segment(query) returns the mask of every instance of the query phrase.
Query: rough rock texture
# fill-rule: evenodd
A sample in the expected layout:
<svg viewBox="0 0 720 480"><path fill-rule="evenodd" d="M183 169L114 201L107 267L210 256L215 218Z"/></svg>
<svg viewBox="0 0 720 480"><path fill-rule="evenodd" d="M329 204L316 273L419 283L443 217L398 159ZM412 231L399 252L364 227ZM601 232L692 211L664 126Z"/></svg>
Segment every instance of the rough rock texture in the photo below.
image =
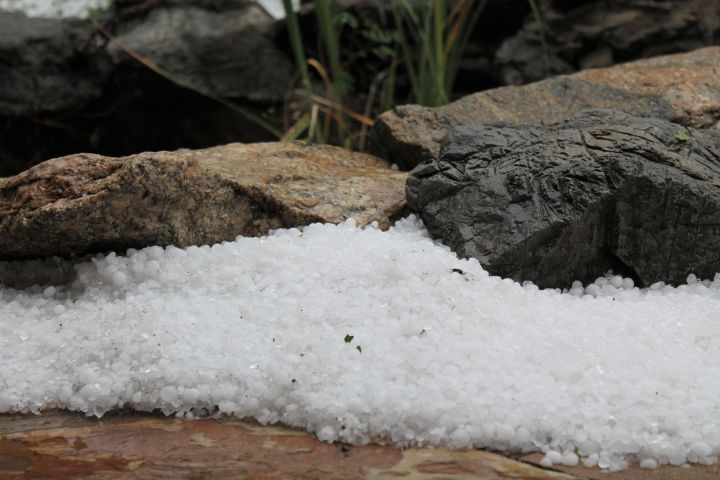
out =
<svg viewBox="0 0 720 480"><path fill-rule="evenodd" d="M85 253L160 245L210 244L244 235L263 235L270 229L305 225L314 222L339 222L353 216L361 225L377 220L382 227L388 227L391 217L403 212L405 174L392 170L380 159L327 146L309 146L298 143L268 143L264 144L232 144L203 150L145 153L123 158L111 158L87 154L80 154L47 161L0 183L0 259L81 255Z"/></svg>
<svg viewBox="0 0 720 480"><path fill-rule="evenodd" d="M439 160L426 163L412 171L407 184L408 205L421 215L433 237L441 239L461 256L477 258L491 273L521 281L530 280L542 287L569 287L574 280L590 281L610 270L633 278L643 287L658 281L684 283L691 272L702 278L713 278L720 265L720 131L688 129L663 120L639 118L613 111L595 111L554 126L463 126L453 129L447 137Z"/></svg>
<svg viewBox="0 0 720 480"><path fill-rule="evenodd" d="M569 73L586 68L605 67L624 61L692 50L720 42L720 2L703 0L615 0L611 2L603 0L540 0L538 4L544 23L545 50L543 46L536 19L531 14L526 17L523 27L513 36L505 40L497 52L495 62L504 84L515 85L543 79L550 75Z"/></svg>
<svg viewBox="0 0 720 480"><path fill-rule="evenodd" d="M422 161L437 158L441 142L449 128L457 125L476 124L491 124L499 122L553 124L591 109L606 108L619 109L629 113L647 115L698 128L712 127L720 122L720 47L710 47L685 54L664 56L603 69L591 69L568 76L559 76L540 82L520 87L505 87L470 95L446 106L437 108L426 108L415 105L400 106L380 116L372 131L371 152L409 170Z"/></svg>
<svg viewBox="0 0 720 480"><path fill-rule="evenodd" d="M278 426L264 426L231 418L187 421L155 415L130 413L106 415L100 421L65 412L49 412L38 416L0 415L0 478L10 478L177 479L334 479L341 480L423 478L504 480L573 480L575 476L547 470L492 453L477 450L451 451L444 449L400 449L383 445L353 446L323 443L307 433Z"/></svg>

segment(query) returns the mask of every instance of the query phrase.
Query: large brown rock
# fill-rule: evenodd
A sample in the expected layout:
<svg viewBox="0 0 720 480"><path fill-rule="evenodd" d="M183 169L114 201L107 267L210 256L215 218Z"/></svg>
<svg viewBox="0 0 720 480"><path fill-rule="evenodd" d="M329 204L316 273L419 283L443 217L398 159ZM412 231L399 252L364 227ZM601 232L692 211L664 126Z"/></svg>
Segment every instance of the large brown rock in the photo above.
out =
<svg viewBox="0 0 720 480"><path fill-rule="evenodd" d="M153 245L175 245L210 244L244 235L262 235L275 228L305 225L314 222L339 222L353 216L361 226L377 220L381 227L388 227L391 217L403 212L405 173L391 170L383 160L329 146L311 146L299 143L264 143L260 144L232 144L201 150L147 153L118 158L81 154L46 161L16 176L0 181L0 259L36 258L52 256L70 256L109 250L122 250Z"/></svg>
<svg viewBox="0 0 720 480"><path fill-rule="evenodd" d="M454 126L470 124L524 123L553 124L588 110L603 108L615 109L638 115L647 115L692 127L703 128L715 126L720 119L720 47L708 47L690 53L658 57L608 68L586 70L569 76L560 76L521 87L505 87L473 94L440 108L427 108L414 105L401 106L383 114L372 129L371 146L372 152L406 169L412 168L422 161L437 158L441 143L447 131Z"/></svg>

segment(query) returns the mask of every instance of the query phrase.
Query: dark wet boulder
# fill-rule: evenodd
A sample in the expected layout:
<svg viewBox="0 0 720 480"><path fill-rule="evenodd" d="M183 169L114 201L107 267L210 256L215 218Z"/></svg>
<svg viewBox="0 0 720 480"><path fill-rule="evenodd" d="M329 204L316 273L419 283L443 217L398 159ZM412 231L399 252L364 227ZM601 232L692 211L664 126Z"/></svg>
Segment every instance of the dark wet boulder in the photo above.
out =
<svg viewBox="0 0 720 480"><path fill-rule="evenodd" d="M590 281L610 270L634 278L641 286L660 281L683 283L691 272L705 279L720 271L720 130L689 128L665 120L637 117L614 111L592 111L553 126L461 126L451 130L444 142L439 158L420 165L410 173L406 189L409 207L419 213L433 237L441 239L461 256L477 258L489 272L520 281L529 280L543 287L569 287L574 280Z"/></svg>

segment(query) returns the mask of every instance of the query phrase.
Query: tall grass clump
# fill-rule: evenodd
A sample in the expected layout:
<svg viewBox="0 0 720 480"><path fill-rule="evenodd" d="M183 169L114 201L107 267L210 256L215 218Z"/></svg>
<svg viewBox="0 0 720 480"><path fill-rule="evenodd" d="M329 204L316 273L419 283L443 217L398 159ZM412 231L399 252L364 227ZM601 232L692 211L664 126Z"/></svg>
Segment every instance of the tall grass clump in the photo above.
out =
<svg viewBox="0 0 720 480"><path fill-rule="evenodd" d="M310 141L325 143L332 141L348 148L363 148L368 127L373 123L370 117L376 112L374 106L377 96L379 111L391 108L394 104L398 79L406 80L410 95L409 101L428 106L440 106L449 102L462 57L472 31L488 0L390 0L391 21L386 23L387 32L366 32L383 38L382 44L374 48L389 62L377 75L367 94L367 104L362 114L347 108L347 96L354 81L343 68L340 42L343 26L357 27L343 13L336 11L333 0L314 0L313 4L319 31L318 44L318 58L308 58L297 15L290 0L283 0L289 36L302 87L301 96L305 98L307 111L287 129L285 139L295 139L304 135ZM322 90L319 94L313 88L312 78L321 80ZM384 19L386 6L378 6L378 16ZM393 39L389 45L384 42L389 38Z"/></svg>
<svg viewBox="0 0 720 480"><path fill-rule="evenodd" d="M299 70L302 87L301 94L307 102L308 109L287 131L283 139L289 140L299 138L305 133L308 140L320 143L330 143L333 139L345 148L353 148L356 135L350 130L349 121L353 120L365 125L372 125L372 121L366 115L352 111L344 105L345 96L350 89L352 78L344 71L341 61L341 53L340 36L344 18L342 14L336 10L331 0L314 0L314 7L320 34L320 53L322 59L307 58L298 18L290 0L283 0L288 31L295 61ZM322 93L316 93L313 88L309 66L313 69L322 81Z"/></svg>
<svg viewBox="0 0 720 480"><path fill-rule="evenodd" d="M401 63L407 74L414 102L431 107L444 105L450 101L451 95L465 49L471 33L487 3L487 0L433 0L423 1L401 0L390 0L398 36Z"/></svg>

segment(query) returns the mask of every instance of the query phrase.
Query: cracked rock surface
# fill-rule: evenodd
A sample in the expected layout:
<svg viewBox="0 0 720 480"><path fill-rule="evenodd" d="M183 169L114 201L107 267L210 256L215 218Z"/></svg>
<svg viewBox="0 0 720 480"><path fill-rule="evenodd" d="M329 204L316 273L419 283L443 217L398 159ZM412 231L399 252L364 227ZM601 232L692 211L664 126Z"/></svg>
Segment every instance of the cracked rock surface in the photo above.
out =
<svg viewBox="0 0 720 480"><path fill-rule="evenodd" d="M683 284L691 272L701 278L712 278L720 268L720 131L687 128L664 120L636 117L617 111L600 110L587 113L553 126L463 126L453 129L446 138L438 160L426 162L411 172L406 189L409 206L420 214L433 237L441 239L462 257L476 257L489 272L520 281L530 280L542 287L569 287L574 280L589 282L610 270L632 278L643 287L659 281Z"/></svg>

